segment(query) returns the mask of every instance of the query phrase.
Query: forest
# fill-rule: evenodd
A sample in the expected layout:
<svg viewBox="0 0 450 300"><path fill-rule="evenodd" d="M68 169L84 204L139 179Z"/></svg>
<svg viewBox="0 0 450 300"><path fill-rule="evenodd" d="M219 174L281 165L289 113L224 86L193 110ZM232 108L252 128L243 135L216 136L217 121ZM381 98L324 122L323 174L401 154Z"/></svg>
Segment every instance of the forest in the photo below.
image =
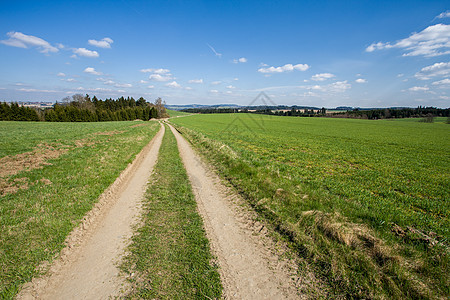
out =
<svg viewBox="0 0 450 300"><path fill-rule="evenodd" d="M95 95L91 98L89 95L83 96L80 94L76 94L70 97L65 97L61 102L57 102L52 108L44 109L40 109L20 106L16 103L8 103L4 102L0 103L0 120L9 121L36 121L59 122L91 122L112 121L149 120L155 118L162 118L167 116L164 104L161 98L156 99L154 103L149 103L141 96L137 101L132 97L113 99L109 98L104 100L98 99Z"/></svg>

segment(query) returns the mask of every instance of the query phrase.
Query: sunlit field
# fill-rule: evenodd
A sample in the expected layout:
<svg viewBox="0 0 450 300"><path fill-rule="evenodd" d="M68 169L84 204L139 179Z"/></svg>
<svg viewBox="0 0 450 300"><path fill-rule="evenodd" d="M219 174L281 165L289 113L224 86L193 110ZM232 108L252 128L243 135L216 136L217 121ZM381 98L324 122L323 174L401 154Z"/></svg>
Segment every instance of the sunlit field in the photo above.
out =
<svg viewBox="0 0 450 300"><path fill-rule="evenodd" d="M220 174L234 185L264 217L270 220L297 248L299 255L309 258L328 279L338 294L344 292L354 296L417 296L448 295L448 259L450 175L450 128L443 118L431 124L419 122L415 119L374 121L346 119L278 117L238 114L221 114L217 115L198 115L170 120L217 167Z"/></svg>

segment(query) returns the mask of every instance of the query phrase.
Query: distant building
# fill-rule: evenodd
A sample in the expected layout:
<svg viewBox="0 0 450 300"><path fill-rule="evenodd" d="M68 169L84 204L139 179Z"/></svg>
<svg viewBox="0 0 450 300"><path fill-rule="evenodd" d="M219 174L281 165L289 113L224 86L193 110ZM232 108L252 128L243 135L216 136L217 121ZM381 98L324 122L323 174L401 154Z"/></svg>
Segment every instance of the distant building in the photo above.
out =
<svg viewBox="0 0 450 300"><path fill-rule="evenodd" d="M40 109L50 108L54 106L53 102L35 101L36 102L26 101L19 101L21 102L16 102L21 106L33 108L42 108Z"/></svg>

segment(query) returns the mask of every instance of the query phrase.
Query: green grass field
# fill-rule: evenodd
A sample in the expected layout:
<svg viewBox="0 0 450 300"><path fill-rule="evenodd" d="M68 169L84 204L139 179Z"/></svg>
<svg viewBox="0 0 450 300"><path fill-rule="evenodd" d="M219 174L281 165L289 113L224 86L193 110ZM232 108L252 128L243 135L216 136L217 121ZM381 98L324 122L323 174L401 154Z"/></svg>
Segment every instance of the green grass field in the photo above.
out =
<svg viewBox="0 0 450 300"><path fill-rule="evenodd" d="M166 112L170 115L168 116L172 118L174 117L190 115L190 113L183 112L181 111L171 110L167 109Z"/></svg>
<svg viewBox="0 0 450 300"><path fill-rule="evenodd" d="M39 273L36 269L43 261L52 261L57 253L64 247L64 241L69 232L79 223L81 218L93 207L99 196L118 176L148 142L153 138L160 126L157 122L120 122L86 123L0 122L0 157L1 161L0 186L4 190L0 195L0 298L5 299L13 298L23 284ZM7 188L15 188L12 192Z"/></svg>
<svg viewBox="0 0 450 300"><path fill-rule="evenodd" d="M130 277L133 288L125 298L137 299L220 299L222 288L217 267L212 261L209 245L203 226L203 222L197 212L197 207L188 177L180 158L175 137L166 125L166 132L161 147L159 157L152 176L152 181L148 187L142 223L129 248L129 254L122 265L122 269L128 274L135 274Z"/></svg>
<svg viewBox="0 0 450 300"><path fill-rule="evenodd" d="M431 124L419 122L415 119L373 121L348 119L282 117L238 114L200 115L171 119L178 128L218 169L219 173L236 187L264 218L268 219L289 240L300 256L305 257L315 264L319 273L328 280L335 294L348 297L379 298L424 298L447 297L449 293L449 249L450 149L450 126L440 119Z"/></svg>

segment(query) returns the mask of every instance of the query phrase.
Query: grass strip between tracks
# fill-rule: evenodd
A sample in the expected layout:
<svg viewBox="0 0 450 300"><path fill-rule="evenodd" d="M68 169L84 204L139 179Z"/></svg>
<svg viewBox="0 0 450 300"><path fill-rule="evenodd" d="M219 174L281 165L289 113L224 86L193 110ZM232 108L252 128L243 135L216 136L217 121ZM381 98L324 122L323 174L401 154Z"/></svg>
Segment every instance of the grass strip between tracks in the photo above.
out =
<svg viewBox="0 0 450 300"><path fill-rule="evenodd" d="M195 200L190 183L179 154L175 137L167 127L161 147L158 161L155 167L144 204L144 213L140 227L135 235L129 248L129 254L122 265L122 270L130 276L131 288L126 298L177 299L193 299L220 298L222 291L219 274L210 252L209 243L206 237L201 218L198 214Z"/></svg>

